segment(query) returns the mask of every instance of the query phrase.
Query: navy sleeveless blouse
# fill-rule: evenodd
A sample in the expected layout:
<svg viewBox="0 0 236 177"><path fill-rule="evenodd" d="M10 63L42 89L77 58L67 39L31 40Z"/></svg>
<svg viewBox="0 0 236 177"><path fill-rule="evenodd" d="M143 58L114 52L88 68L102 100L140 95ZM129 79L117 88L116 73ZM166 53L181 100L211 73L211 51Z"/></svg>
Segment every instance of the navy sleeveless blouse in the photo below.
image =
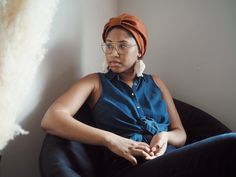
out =
<svg viewBox="0 0 236 177"><path fill-rule="evenodd" d="M151 75L144 74L144 77L136 77L134 82L132 88L125 83L121 81L119 75L115 73L110 70L108 73L98 73L100 79L101 89L101 93L100 97L95 105L93 109L93 118L95 123L98 128L109 131L124 137L132 139L136 141L141 141L145 142L150 143L152 136L162 131L168 131L169 121L169 116L165 102L162 97L162 94L159 88L154 81Z"/></svg>

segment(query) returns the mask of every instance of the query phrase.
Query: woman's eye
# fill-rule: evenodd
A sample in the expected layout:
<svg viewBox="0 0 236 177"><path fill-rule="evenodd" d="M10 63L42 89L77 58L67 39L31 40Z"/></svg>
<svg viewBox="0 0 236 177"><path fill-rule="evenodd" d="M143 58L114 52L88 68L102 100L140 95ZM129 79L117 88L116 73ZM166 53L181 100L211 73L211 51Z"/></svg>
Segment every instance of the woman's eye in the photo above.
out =
<svg viewBox="0 0 236 177"><path fill-rule="evenodd" d="M113 48L112 44L106 44L106 47L110 49Z"/></svg>
<svg viewBox="0 0 236 177"><path fill-rule="evenodd" d="M127 48L127 45L125 44L121 44L120 43L119 48L124 48L122 49Z"/></svg>

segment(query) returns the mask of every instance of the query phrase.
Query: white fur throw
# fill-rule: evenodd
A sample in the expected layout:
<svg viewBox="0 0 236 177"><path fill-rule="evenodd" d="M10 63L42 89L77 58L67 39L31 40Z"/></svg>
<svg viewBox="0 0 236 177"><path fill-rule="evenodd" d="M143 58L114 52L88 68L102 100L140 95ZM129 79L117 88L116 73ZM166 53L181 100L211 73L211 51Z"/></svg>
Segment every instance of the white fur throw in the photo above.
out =
<svg viewBox="0 0 236 177"><path fill-rule="evenodd" d="M52 20L57 6L58 0L0 0L0 151L7 145L8 141L12 139L19 134L27 134L27 131L24 131L17 122L17 116L19 112L24 104L24 98L29 90L33 80L37 68L44 57L46 51L44 45L48 40L49 32Z"/></svg>

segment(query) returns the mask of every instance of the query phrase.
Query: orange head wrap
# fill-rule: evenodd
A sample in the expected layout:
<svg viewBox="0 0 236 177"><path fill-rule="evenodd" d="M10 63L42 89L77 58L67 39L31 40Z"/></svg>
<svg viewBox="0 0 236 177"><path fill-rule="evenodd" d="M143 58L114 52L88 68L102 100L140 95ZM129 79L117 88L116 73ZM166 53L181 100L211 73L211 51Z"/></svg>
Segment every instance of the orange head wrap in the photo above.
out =
<svg viewBox="0 0 236 177"><path fill-rule="evenodd" d="M123 28L132 34L135 39L139 49L139 51L141 54L141 58L143 57L145 53L147 48L148 36L147 29L138 17L134 16L125 13L115 17L111 18L108 23L107 22L104 28L102 36L104 43L106 40L106 38L111 28L112 29L114 27L121 27Z"/></svg>

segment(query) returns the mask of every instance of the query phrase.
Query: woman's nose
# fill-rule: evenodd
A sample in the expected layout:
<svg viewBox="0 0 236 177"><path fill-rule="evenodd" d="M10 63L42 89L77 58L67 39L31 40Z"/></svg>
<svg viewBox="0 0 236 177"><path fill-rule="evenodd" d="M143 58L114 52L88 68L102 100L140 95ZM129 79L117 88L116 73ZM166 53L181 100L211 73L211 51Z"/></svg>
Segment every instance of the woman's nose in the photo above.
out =
<svg viewBox="0 0 236 177"><path fill-rule="evenodd" d="M117 46L114 46L111 53L111 56L119 57L120 56L118 51Z"/></svg>

